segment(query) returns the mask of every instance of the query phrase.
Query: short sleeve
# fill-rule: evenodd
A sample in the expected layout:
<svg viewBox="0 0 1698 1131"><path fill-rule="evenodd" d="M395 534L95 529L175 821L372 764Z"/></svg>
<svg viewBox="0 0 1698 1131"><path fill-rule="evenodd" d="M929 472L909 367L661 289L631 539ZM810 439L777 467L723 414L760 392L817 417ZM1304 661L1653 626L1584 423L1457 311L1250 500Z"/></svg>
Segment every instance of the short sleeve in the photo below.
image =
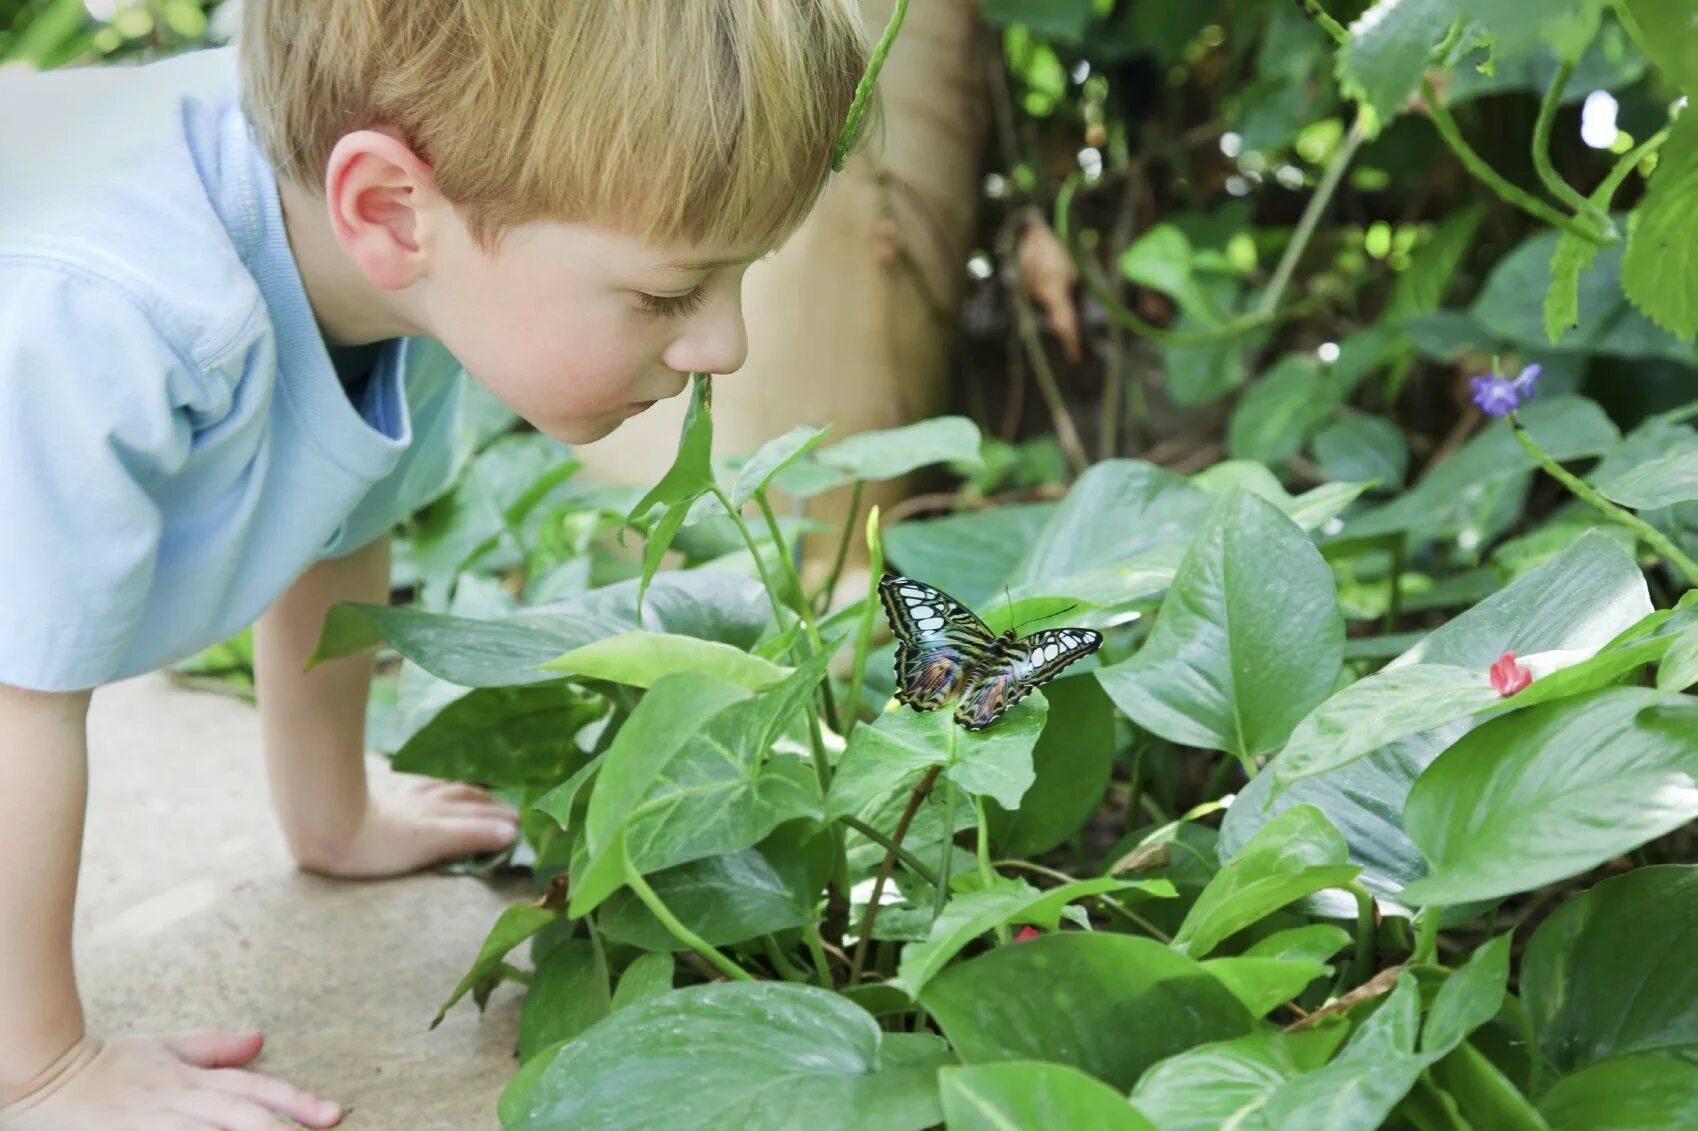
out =
<svg viewBox="0 0 1698 1131"><path fill-rule="evenodd" d="M459 469L460 408L466 375L456 360L440 344L428 339L407 339L402 362L412 439L389 474L375 483L345 519L333 540L320 553L321 559L342 557L353 553L383 535L448 489Z"/></svg>
<svg viewBox="0 0 1698 1131"><path fill-rule="evenodd" d="M110 681L130 646L152 585L163 520L152 489L185 461L192 435L191 423L175 407L171 389L189 376L189 368L131 297L116 284L52 260L0 256L0 597L0 683L46 691L82 690Z"/></svg>

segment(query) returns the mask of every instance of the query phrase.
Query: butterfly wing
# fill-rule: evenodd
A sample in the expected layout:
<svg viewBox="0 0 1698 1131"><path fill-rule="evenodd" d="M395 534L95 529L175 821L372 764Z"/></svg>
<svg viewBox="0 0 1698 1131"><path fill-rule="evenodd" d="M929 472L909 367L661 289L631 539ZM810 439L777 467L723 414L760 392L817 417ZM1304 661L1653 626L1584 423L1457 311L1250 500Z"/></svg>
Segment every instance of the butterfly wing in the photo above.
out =
<svg viewBox="0 0 1698 1131"><path fill-rule="evenodd" d="M930 585L894 574L880 581L879 593L898 645L896 658L897 700L920 711L934 710L955 696L966 681L968 673L991 655L996 639L981 620L957 601Z"/></svg>
<svg viewBox="0 0 1698 1131"><path fill-rule="evenodd" d="M1027 638L1002 646L1001 655L974 671L955 713L956 722L971 730L983 729L1035 688L1048 681L1078 659L1095 651L1101 645L1102 635L1089 629L1068 628L1038 632Z"/></svg>

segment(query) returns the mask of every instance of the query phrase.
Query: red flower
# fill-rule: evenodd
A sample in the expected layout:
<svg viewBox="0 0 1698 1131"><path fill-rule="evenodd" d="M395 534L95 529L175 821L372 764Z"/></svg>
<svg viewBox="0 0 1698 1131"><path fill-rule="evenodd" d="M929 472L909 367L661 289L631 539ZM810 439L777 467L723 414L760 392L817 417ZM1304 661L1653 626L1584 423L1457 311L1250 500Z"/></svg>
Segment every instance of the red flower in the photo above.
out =
<svg viewBox="0 0 1698 1131"><path fill-rule="evenodd" d="M1502 697L1512 696L1526 688L1533 680L1532 672L1526 667L1516 662L1515 652L1506 651L1490 667L1489 671L1492 688Z"/></svg>
<svg viewBox="0 0 1698 1131"><path fill-rule="evenodd" d="M1022 928L1014 937L1014 942L1021 942L1038 937L1040 932L1035 928L1029 925Z"/></svg>

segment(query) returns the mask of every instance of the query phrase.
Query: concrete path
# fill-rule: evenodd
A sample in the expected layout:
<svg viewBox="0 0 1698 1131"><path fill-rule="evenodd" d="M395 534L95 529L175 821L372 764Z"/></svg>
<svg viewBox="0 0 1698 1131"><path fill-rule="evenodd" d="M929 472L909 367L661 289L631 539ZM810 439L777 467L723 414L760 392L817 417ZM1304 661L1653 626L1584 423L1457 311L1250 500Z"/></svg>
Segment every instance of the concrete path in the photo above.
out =
<svg viewBox="0 0 1698 1131"><path fill-rule="evenodd" d="M503 905L530 894L522 879L495 889L475 878L428 874L382 882L339 882L301 873L292 866L268 803L257 714L237 699L177 689L157 673L97 691L91 711L90 799L76 928L80 983L91 1028L102 1033L170 1031L206 1027L259 1028L268 1038L255 1067L327 1094L351 1110L341 1126L352 1131L480 1131L497 1128L496 1100L514 1070L521 989L502 985L481 1018L468 996L431 1032L427 1024L470 964ZM370 770L382 789L389 763L373 756Z"/></svg>

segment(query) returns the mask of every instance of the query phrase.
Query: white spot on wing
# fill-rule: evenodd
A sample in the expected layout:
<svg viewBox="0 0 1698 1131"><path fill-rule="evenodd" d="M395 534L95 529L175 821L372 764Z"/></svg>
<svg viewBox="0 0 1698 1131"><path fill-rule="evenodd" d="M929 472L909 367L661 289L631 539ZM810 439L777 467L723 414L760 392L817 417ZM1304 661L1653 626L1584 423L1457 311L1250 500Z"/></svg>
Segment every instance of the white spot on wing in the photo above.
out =
<svg viewBox="0 0 1698 1131"><path fill-rule="evenodd" d="M933 617L926 619L917 621L917 627L924 631L934 631L943 627L945 621L940 617Z"/></svg>
<svg viewBox="0 0 1698 1131"><path fill-rule="evenodd" d="M923 591L917 588L909 586L903 586L899 588L899 592L905 596L920 598L924 597Z"/></svg>
<svg viewBox="0 0 1698 1131"><path fill-rule="evenodd" d="M928 618L934 616L934 610L929 606L916 601L911 604L911 612L917 618Z"/></svg>

